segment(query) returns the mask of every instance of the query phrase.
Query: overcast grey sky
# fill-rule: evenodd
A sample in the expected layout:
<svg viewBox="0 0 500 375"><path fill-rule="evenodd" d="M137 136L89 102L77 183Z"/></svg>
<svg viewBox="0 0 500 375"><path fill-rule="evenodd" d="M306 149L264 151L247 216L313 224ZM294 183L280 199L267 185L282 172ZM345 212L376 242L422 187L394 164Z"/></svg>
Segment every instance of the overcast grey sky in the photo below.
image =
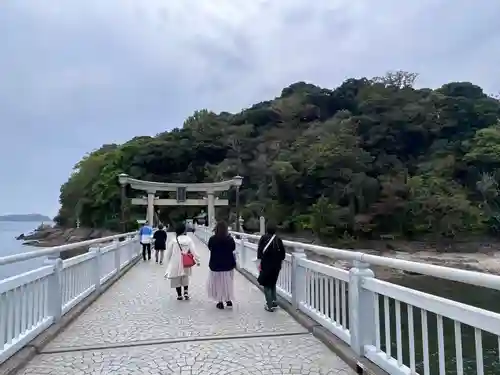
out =
<svg viewBox="0 0 500 375"><path fill-rule="evenodd" d="M500 1L490 0L375 0L43 0L2 0L0 7L0 213L19 213L38 212L53 216L57 211L60 185L66 181L74 164L86 153L104 143L123 142L136 135L153 135L180 125L194 110L204 108L233 111L278 95L283 87L302 80L333 88L349 77L382 75L387 70L401 69L420 73L419 85L435 87L452 80L472 81L492 93L500 91Z"/></svg>

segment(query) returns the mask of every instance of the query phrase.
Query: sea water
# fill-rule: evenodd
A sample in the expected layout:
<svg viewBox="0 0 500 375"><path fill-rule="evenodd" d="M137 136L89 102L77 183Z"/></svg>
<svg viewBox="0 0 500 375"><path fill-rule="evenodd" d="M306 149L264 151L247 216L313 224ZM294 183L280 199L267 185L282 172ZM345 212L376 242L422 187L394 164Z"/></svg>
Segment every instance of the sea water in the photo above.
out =
<svg viewBox="0 0 500 375"><path fill-rule="evenodd" d="M23 245L23 241L16 240L16 237L22 233L26 234L37 228L42 223L38 222L4 222L0 221L0 257L15 254L19 254L24 252L35 251L40 248ZM37 268L43 265L45 258L37 258L29 260L5 265L0 265L0 280L12 276Z"/></svg>

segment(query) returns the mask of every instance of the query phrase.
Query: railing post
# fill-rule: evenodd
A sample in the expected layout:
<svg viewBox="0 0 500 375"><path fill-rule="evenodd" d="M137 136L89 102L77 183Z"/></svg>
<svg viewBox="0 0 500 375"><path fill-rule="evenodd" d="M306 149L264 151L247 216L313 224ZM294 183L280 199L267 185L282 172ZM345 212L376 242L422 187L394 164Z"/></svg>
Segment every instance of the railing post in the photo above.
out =
<svg viewBox="0 0 500 375"><path fill-rule="evenodd" d="M246 269L247 259L246 251L245 246L245 238L244 236L240 236L239 250L240 258L240 268L244 270Z"/></svg>
<svg viewBox="0 0 500 375"><path fill-rule="evenodd" d="M128 255L128 261L131 262L135 257L135 250L136 252L135 246L137 245L134 236L129 236L127 240L128 242L129 240L127 247L128 245L127 257Z"/></svg>
<svg viewBox="0 0 500 375"><path fill-rule="evenodd" d="M365 345L375 345L375 321L380 318L375 316L375 294L363 288L363 281L367 278L373 278L374 274L369 264L357 261L353 261L353 267L349 271L349 285L348 289L349 311L349 317L350 343L351 347L358 356L364 356L364 349Z"/></svg>
<svg viewBox="0 0 500 375"><path fill-rule="evenodd" d="M120 270L120 261L121 263L120 256L120 252L121 248L119 239L114 239L113 242L115 248L114 253L114 262L115 266L116 274L119 274Z"/></svg>
<svg viewBox="0 0 500 375"><path fill-rule="evenodd" d="M91 248L91 250L90 250L94 255L93 259L94 259L92 270L93 270L93 282L95 286L95 291L100 294L101 286L101 251L100 246L96 246L98 247Z"/></svg>
<svg viewBox="0 0 500 375"><path fill-rule="evenodd" d="M55 266L54 267L54 273L50 277L48 284L48 306L49 314L54 318L54 322L59 321L62 315L62 287L61 276L63 267L63 263L62 259L57 256L58 258L50 257L43 263Z"/></svg>
<svg viewBox="0 0 500 375"><path fill-rule="evenodd" d="M305 270L304 268L299 266L298 263L299 259L305 259L306 257L303 249L299 248L294 248L294 252L292 254L291 284L292 300L292 305L294 309L299 310L300 304L305 298L306 279Z"/></svg>
<svg viewBox="0 0 500 375"><path fill-rule="evenodd" d="M260 216L259 219L259 231L260 235L264 235L265 233L265 226L266 228L265 222L265 218L264 216Z"/></svg>
<svg viewBox="0 0 500 375"><path fill-rule="evenodd" d="M140 244L140 238L137 234L134 238L135 239L134 254L134 258L137 257L141 257L142 252L142 248Z"/></svg>
<svg viewBox="0 0 500 375"><path fill-rule="evenodd" d="M140 251L139 246L140 245L138 239L137 235L135 235L132 237L132 241L130 246L131 252L131 256L130 260L133 261L131 260L135 259L139 252Z"/></svg>

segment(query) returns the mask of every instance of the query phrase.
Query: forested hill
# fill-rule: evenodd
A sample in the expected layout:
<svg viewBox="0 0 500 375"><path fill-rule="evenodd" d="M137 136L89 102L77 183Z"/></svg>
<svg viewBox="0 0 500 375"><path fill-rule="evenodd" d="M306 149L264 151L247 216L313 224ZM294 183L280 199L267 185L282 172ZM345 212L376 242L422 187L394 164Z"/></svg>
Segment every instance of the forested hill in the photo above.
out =
<svg viewBox="0 0 500 375"><path fill-rule="evenodd" d="M122 145L106 145L84 157L76 166L71 178L61 187L59 224L71 223L78 212L83 225L116 228L119 222L120 194L117 175L123 172L140 179L176 182L218 181L238 174L245 177L242 189L243 213L247 225L255 224L254 219L263 213L288 230L311 229L326 240L338 237L361 238L378 238L382 234L392 234L401 237L452 237L464 234L497 233L500 229L500 198L498 194L500 155L500 101L486 95L480 87L467 82L448 83L437 89L413 89L415 74L396 72L374 79L349 79L333 91L302 82L286 87L277 98L257 104L236 114L198 111L186 120L181 128L152 137L139 136ZM173 220L183 212L169 207L162 220Z"/></svg>

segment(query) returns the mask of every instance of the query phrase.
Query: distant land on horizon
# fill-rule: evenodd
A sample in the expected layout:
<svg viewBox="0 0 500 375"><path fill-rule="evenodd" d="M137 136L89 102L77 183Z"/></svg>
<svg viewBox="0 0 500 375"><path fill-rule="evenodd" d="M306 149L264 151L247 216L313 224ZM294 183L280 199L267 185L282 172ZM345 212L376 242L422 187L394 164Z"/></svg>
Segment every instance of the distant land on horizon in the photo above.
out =
<svg viewBox="0 0 500 375"><path fill-rule="evenodd" d="M5 222L5 221L16 222L52 222L51 218L47 216L35 213L31 214L14 214L0 215L0 221Z"/></svg>

